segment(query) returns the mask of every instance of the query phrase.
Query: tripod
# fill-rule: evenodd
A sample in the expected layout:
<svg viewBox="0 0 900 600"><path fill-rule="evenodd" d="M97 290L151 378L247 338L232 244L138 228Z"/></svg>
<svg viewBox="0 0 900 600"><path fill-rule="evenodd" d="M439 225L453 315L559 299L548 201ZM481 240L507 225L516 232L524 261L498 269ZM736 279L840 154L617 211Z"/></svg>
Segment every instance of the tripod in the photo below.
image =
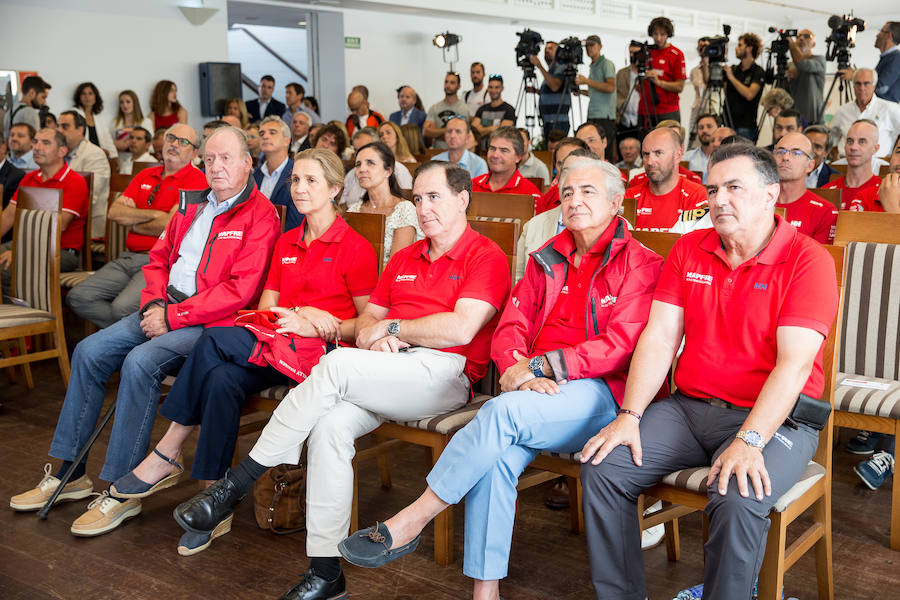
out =
<svg viewBox="0 0 900 600"><path fill-rule="evenodd" d="M515 114L524 116L525 127L528 131L531 139L535 139L535 128L539 121L536 74L532 65L523 68L523 77L519 89L515 106ZM520 114L520 108L524 111Z"/></svg>
<svg viewBox="0 0 900 600"><path fill-rule="evenodd" d="M638 139L642 139L646 133L651 130L656 121L655 104L649 101L654 94L653 88L648 92L644 83L646 79L646 70L639 69L634 86L630 89L628 94L620 109L617 112L616 122L620 123L625 109L629 104L635 92L639 94L639 106L642 102L647 108L648 112L644 114L642 120L640 114L638 114L638 122L635 126L624 129L620 134L624 136L628 132L633 131ZM618 131L617 133L617 139L621 139Z"/></svg>
<svg viewBox="0 0 900 600"><path fill-rule="evenodd" d="M571 99L573 90L578 89L575 83L575 78L577 74L577 68L573 65L566 65L562 78L563 82L558 92L561 96L555 112L552 123L555 124L559 122L559 118L563 113L563 107L566 98L569 98L569 106L566 112L570 125L576 122L575 120L574 107ZM581 105L579 100L579 120L582 116L581 111ZM568 135L568 131L565 131L566 135Z"/></svg>
<svg viewBox="0 0 900 600"><path fill-rule="evenodd" d="M840 69L849 68L849 64L844 66L838 64L838 71L832 75L832 80L827 92L824 97L824 101L816 116L815 123L822 123L825 109L836 84L840 81L838 100L838 106L851 102L853 99L850 93L850 87L841 77Z"/></svg>
<svg viewBox="0 0 900 600"><path fill-rule="evenodd" d="M698 115L691 127L691 133L694 134L697 129L697 123L700 115L705 113L714 114L718 114L717 108L721 108L721 114L726 125L733 128L733 121L730 108L724 88L723 68L721 63L713 63L711 62L709 66L709 81L706 86L699 105Z"/></svg>

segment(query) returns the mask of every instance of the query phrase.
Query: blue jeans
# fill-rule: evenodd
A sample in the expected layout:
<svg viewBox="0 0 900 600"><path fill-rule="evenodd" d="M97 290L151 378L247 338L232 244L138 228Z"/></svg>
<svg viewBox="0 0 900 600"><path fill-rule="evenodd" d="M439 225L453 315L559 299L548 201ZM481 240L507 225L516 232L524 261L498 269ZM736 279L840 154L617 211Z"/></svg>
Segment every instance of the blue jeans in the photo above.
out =
<svg viewBox="0 0 900 600"><path fill-rule="evenodd" d="M756 143L758 131L755 127L753 128L734 128L737 135L744 137L750 140L751 142Z"/></svg>
<svg viewBox="0 0 900 600"><path fill-rule="evenodd" d="M96 425L105 395L105 384L114 372L121 369L121 377L116 402L116 411L106 457L100 478L111 482L127 473L143 460L148 450L150 435L156 415L162 379L179 368L203 331L201 326L178 329L149 340L140 329L141 315L136 312L86 338L76 346L72 359L70 380L50 450L50 456L72 462L86 442Z"/></svg>
<svg viewBox="0 0 900 600"><path fill-rule="evenodd" d="M471 422L454 436L427 477L427 483L439 498L453 505L466 497L464 574L478 580L496 580L506 577L515 513L518 477L543 449L566 453L580 451L588 439L614 419L618 405L603 379L582 379L561 385L559 395L548 395L530 391L517 391L503 394L485 403Z"/></svg>

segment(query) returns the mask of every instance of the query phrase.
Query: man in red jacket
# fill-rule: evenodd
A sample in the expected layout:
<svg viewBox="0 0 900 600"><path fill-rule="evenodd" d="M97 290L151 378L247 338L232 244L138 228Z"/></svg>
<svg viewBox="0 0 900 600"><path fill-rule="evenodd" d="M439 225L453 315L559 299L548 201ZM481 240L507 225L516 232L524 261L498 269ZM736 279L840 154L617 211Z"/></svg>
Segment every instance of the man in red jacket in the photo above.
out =
<svg viewBox="0 0 900 600"><path fill-rule="evenodd" d="M210 190L180 192L179 208L150 252L150 263L143 268L146 281L139 310L80 342L73 353L71 377L49 454L63 462L54 476L48 471L37 487L11 498L11 508L22 511L39 509L59 484L59 477L68 469L94 429L105 395L105 383L114 372L121 369L116 414L101 478L111 482L130 471L146 455L163 377L179 368L206 326L231 325L238 310L256 303L280 227L274 206L257 190L252 177L252 163L244 132L230 126L217 129L206 141L203 159ZM115 498L106 491L88 505L88 510L72 524L71 532L81 537L104 534L141 511L140 500ZM92 495L94 487L81 462L58 499L75 500Z"/></svg>
<svg viewBox="0 0 900 600"><path fill-rule="evenodd" d="M485 403L472 422L455 435L428 476L426 491L417 501L378 527L377 537L364 530L345 539L339 547L345 559L362 566L380 566L404 554L404 546L414 546L423 527L449 505L466 498L464 574L475 579L474 598L497 598L499 580L506 576L515 513L516 487L519 475L542 449L566 453L578 451L597 425L612 422L624 393L626 375L634 348L648 318L651 300L664 261L631 237L624 220L616 216L625 193L619 170L602 160L579 158L568 160L560 178L564 230L531 255L524 278L517 284L502 314L492 342L492 358L502 373L500 381L503 394Z"/></svg>

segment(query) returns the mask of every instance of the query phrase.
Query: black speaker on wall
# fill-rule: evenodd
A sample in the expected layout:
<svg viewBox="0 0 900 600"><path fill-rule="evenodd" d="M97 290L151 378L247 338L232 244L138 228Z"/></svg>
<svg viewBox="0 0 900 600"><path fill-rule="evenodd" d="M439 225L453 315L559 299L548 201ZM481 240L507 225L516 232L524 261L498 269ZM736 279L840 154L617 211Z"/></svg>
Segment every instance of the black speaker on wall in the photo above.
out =
<svg viewBox="0 0 900 600"><path fill-rule="evenodd" d="M201 112L203 116L217 116L223 114L225 102L231 98L238 98L242 97L241 82L241 63L205 62L199 64L199 74L201 98Z"/></svg>

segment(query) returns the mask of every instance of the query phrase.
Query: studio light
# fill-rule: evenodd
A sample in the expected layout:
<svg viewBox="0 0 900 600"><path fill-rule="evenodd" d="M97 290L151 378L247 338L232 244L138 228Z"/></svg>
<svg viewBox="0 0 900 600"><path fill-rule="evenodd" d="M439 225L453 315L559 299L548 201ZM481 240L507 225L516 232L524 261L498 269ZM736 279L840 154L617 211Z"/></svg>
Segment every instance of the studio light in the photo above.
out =
<svg viewBox="0 0 900 600"><path fill-rule="evenodd" d="M443 49L452 47L458 44L462 40L461 36L448 32L440 33L434 36L433 43L436 47Z"/></svg>

